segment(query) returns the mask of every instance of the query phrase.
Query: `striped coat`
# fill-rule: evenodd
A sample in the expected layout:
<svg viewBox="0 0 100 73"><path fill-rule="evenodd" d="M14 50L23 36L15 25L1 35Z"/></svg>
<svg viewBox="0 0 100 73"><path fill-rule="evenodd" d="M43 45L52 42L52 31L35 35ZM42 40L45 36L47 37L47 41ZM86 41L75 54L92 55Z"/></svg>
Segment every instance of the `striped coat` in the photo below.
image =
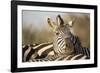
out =
<svg viewBox="0 0 100 73"><path fill-rule="evenodd" d="M53 43L45 43L37 44L23 45L23 50L22 55L23 53L22 57L23 55L22 59L23 57L23 62L28 61L34 61L32 62L37 61L52 61L67 60L72 60L85 59L89 59L90 57L90 49L88 48L82 47L80 40L79 41L78 37L72 35L70 39L69 37L70 41L70 44L71 42L74 46L74 52L72 54L59 57L55 57L54 49L53 48Z"/></svg>

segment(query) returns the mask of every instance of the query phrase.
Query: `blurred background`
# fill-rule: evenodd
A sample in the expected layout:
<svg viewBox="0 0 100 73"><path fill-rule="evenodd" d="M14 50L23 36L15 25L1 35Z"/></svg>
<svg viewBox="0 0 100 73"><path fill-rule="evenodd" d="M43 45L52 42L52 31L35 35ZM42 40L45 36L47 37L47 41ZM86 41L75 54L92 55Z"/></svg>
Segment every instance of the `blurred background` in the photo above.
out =
<svg viewBox="0 0 100 73"><path fill-rule="evenodd" d="M74 19L76 19L72 27L71 26L71 31L73 34L78 36L81 41L82 45L86 47L90 48L90 15L87 13L74 13L68 12L70 13L64 12L54 12L38 11L30 11L32 10L28 11L30 10L26 11L28 10L23 10L22 13L22 40L23 44L28 44L39 43L48 42L52 42L53 40L54 35L53 30L52 32L47 22L47 18L49 17L52 18L53 21L56 22L56 17L59 13L60 14L62 18L63 18L65 23L69 23L67 22Z"/></svg>

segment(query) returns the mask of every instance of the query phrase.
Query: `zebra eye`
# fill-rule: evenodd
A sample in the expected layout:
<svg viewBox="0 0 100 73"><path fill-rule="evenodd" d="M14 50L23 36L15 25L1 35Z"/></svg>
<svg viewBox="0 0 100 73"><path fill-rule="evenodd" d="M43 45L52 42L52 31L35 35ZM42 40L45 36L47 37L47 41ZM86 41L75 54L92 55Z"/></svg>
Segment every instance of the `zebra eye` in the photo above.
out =
<svg viewBox="0 0 100 73"><path fill-rule="evenodd" d="M59 35L59 32L56 32L56 35Z"/></svg>

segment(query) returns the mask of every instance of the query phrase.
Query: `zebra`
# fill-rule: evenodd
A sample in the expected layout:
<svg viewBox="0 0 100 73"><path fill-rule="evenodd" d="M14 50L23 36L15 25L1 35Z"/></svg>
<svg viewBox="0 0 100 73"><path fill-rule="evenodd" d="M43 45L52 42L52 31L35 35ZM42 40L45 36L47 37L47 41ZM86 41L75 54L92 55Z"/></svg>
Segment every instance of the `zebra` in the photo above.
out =
<svg viewBox="0 0 100 73"><path fill-rule="evenodd" d="M90 57L90 52L89 48L84 47L82 46L80 41L78 37L72 34L70 30L70 27L72 27L72 21L67 24L64 24L64 22L60 15L58 15L57 18L57 24L54 22L49 18L47 19L48 25L52 28L54 33L55 33L54 41L52 42L48 42L50 43L46 42L47 43L34 44L23 45L22 50L23 50L22 53L22 59L23 57L22 61L25 62L29 61L29 62L33 61L31 62L37 62L52 61L68 60L74 60L85 59L89 59Z"/></svg>
<svg viewBox="0 0 100 73"><path fill-rule="evenodd" d="M29 62L45 62L58 61L62 61L75 60L83 60L87 58L87 56L82 54L73 55L75 54L71 55L62 56L54 58L55 57L48 58L36 59L30 59Z"/></svg>
<svg viewBox="0 0 100 73"><path fill-rule="evenodd" d="M73 55L75 54L71 55L64 55L59 57L55 57L55 56L53 48L53 43L49 43L47 42L45 43L37 44L33 44L23 45L22 56L22 61L25 62L41 62L54 61L59 61L63 60L61 61L70 60L76 60L81 59L85 59L88 57L85 55L81 54Z"/></svg>
<svg viewBox="0 0 100 73"><path fill-rule="evenodd" d="M54 55L53 52L54 54L53 49L53 44L49 42L45 42L47 43L34 44L23 45L22 48L22 61L25 62L29 61L31 59L38 59L45 58L45 57L50 55Z"/></svg>
<svg viewBox="0 0 100 73"><path fill-rule="evenodd" d="M56 19L57 21L57 23L53 22L51 18L48 18L47 20L48 24L52 29L55 34L53 45L54 47L54 52L57 56L64 55L70 55L74 54L75 55L82 54L87 56L87 59L91 58L90 57L90 49L82 46L80 41L78 37L73 34L72 33L70 29L72 26L72 25L75 21L76 20L71 21L66 24L64 22L61 16L59 14Z"/></svg>

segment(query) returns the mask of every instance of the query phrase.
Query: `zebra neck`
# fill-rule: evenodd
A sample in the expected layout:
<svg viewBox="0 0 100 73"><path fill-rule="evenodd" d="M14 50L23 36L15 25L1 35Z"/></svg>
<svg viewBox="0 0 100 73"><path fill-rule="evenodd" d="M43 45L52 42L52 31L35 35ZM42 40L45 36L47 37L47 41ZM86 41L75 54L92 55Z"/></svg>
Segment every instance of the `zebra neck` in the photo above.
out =
<svg viewBox="0 0 100 73"><path fill-rule="evenodd" d="M81 43L78 37L72 34L70 34L70 39L69 37L70 42L74 45L79 44L77 45L81 46Z"/></svg>

